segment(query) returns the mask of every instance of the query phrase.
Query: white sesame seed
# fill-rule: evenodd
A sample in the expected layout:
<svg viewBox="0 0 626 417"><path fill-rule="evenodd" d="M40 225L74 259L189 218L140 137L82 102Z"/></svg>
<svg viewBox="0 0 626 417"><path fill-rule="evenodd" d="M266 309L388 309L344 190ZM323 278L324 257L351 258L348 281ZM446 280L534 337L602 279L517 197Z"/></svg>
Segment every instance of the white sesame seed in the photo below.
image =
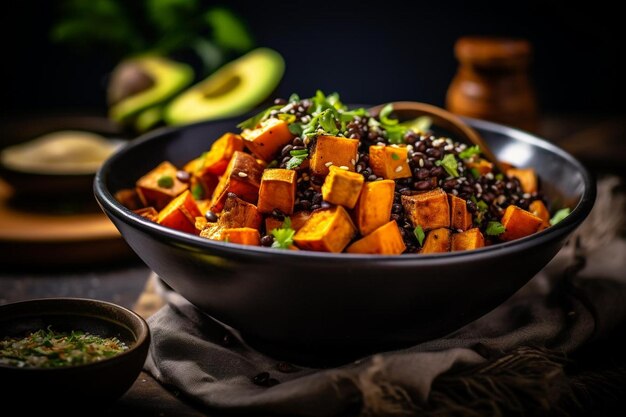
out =
<svg viewBox="0 0 626 417"><path fill-rule="evenodd" d="M326 163L325 164L326 167L331 167L329 166L333 165L333 162L330 161Z"/></svg>
<svg viewBox="0 0 626 417"><path fill-rule="evenodd" d="M457 194L458 196L458 191L455 189L453 189L452 192L452 194L456 196Z"/></svg>
<svg viewBox="0 0 626 417"><path fill-rule="evenodd" d="M381 177L377 177L375 181L380 181L384 179Z"/></svg>
<svg viewBox="0 0 626 417"><path fill-rule="evenodd" d="M446 151L450 151L454 149L454 146L451 144L449 144L445 146L444 149Z"/></svg>
<svg viewBox="0 0 626 417"><path fill-rule="evenodd" d="M397 168L396 166L395 172L398 173L402 171L403 170L403 166L398 166Z"/></svg>
<svg viewBox="0 0 626 417"><path fill-rule="evenodd" d="M432 145L436 147L440 146L444 141L444 140L440 138L432 141Z"/></svg>
<svg viewBox="0 0 626 417"><path fill-rule="evenodd" d="M340 169L345 170L349 170L349 168L350 167L346 166L343 165L339 167Z"/></svg>
<svg viewBox="0 0 626 417"><path fill-rule="evenodd" d="M238 176L241 177L247 177L248 175L247 173L243 172L238 172Z"/></svg>
<svg viewBox="0 0 626 417"><path fill-rule="evenodd" d="M408 151L412 151L413 149L413 145L409 144L408 143L406 147Z"/></svg>
<svg viewBox="0 0 626 417"><path fill-rule="evenodd" d="M528 199L532 196L528 193L524 193L523 196L523 198Z"/></svg>
<svg viewBox="0 0 626 417"><path fill-rule="evenodd" d="M357 161L358 163L360 156L357 152L356 156L355 161Z"/></svg>
<svg viewBox="0 0 626 417"><path fill-rule="evenodd" d="M297 181L297 183L301 183L303 180L303 178L299 178Z"/></svg>
<svg viewBox="0 0 626 417"><path fill-rule="evenodd" d="M490 172L485 175L486 179L491 180L494 178L494 175Z"/></svg>
<svg viewBox="0 0 626 417"><path fill-rule="evenodd" d="M385 143L383 142L377 142L377 145L380 146L385 146Z"/></svg>
<svg viewBox="0 0 626 417"><path fill-rule="evenodd" d="M357 165L359 166L356 166L356 172L359 173L362 171L363 167L361 165Z"/></svg>
<svg viewBox="0 0 626 417"><path fill-rule="evenodd" d="M391 144L393 145L389 145L394 148L398 148L400 147L396 144Z"/></svg>
<svg viewBox="0 0 626 417"><path fill-rule="evenodd" d="M355 159L351 159L351 163L353 166L357 164L356 163Z"/></svg>
<svg viewBox="0 0 626 417"><path fill-rule="evenodd" d="M419 165L420 167L424 167L424 160L422 159L419 160Z"/></svg>

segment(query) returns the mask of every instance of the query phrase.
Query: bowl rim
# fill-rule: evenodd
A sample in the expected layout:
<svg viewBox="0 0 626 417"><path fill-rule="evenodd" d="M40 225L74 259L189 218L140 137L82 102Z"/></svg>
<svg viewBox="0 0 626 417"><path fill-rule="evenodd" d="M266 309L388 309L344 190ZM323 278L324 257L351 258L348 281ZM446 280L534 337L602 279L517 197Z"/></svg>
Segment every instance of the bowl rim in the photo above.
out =
<svg viewBox="0 0 626 417"><path fill-rule="evenodd" d="M136 332L127 325L104 316L100 316L92 314L81 314L73 312L72 317L90 317L100 319L108 322L118 327L120 326L125 327L135 335L136 339L129 348L128 350L96 362L85 364L58 367L54 368L32 367L18 367L10 365L0 364L0 371L4 370L17 370L27 372L64 372L76 370L95 369L101 367L129 356L142 348L144 344L150 342L150 330L148 325L144 318L130 309L114 303L102 300L76 297L49 297L24 300L0 305L0 315L6 310L31 304L61 304L65 303L78 304L96 304L100 306L108 307L121 312L126 316L130 317L138 323L139 332ZM23 317L33 317L51 315L55 315L56 313L49 314L45 313L35 313L31 314L24 312ZM57 314L64 314L61 311Z"/></svg>
<svg viewBox="0 0 626 417"><path fill-rule="evenodd" d="M271 255L281 260L317 260L335 263L359 261L360 264L404 263L436 264L454 262L460 263L473 259L477 260L499 254L514 253L558 239L570 233L585 219L593 207L596 196L596 186L589 171L572 155L555 145L531 133L493 122L465 117L461 118L473 127L497 132L533 146L537 146L557 155L575 166L582 176L584 188L582 195L578 203L567 217L557 224L532 235L511 241L499 243L474 250L432 254L422 254L378 255L318 252L305 250L295 251L236 244L208 239L165 227L139 216L120 204L108 189L106 183L112 165L129 150L143 145L147 142L181 130L217 123L239 122L240 118L235 117L210 121L204 121L182 126L163 127L147 133L133 140L106 160L97 172L94 179L94 193L97 201L109 217L112 215L118 219L149 234L168 238L180 244L196 248L210 253L228 253L243 256L258 256Z"/></svg>

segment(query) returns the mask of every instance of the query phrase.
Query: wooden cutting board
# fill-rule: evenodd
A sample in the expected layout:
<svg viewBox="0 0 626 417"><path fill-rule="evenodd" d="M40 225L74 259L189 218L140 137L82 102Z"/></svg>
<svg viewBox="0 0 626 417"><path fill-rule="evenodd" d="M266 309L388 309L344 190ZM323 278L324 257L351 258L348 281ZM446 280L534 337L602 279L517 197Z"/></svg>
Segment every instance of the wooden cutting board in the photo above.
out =
<svg viewBox="0 0 626 417"><path fill-rule="evenodd" d="M103 213L98 211L76 214L50 214L45 212L24 210L13 206L10 202L13 192L9 185L0 180L0 260L2 264L37 266L58 265L72 265L102 263L131 257L132 252L124 242L116 228Z"/></svg>

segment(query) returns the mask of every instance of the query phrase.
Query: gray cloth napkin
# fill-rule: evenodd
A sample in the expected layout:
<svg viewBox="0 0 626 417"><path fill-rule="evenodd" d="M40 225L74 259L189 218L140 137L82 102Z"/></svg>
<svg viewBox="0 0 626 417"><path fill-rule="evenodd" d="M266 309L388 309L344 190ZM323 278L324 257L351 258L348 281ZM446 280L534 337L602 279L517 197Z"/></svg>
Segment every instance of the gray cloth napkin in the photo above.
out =
<svg viewBox="0 0 626 417"><path fill-rule="evenodd" d="M587 228L611 227L606 214L616 209L612 199L610 204L599 203L577 236L591 235L584 258L576 236L547 267L505 303L482 318L445 337L401 350L381 353L332 369L316 369L291 365L259 353L245 343L234 330L206 316L175 292L162 289L168 304L148 320L152 333L152 342L145 368L158 380L211 409L231 412L306 416L367 415L410 415L443 404L454 409L463 401L441 383L446 375L457 375L448 385L463 386L477 404L483 397L493 397L489 407L503 399L519 407L516 391L528 394L535 390L538 396L559 396L563 391L556 376L562 374L562 366L551 355L555 352L567 354L593 340L607 335L626 320L626 241L616 238L614 234L590 233ZM537 398L538 406L546 408L546 398ZM610 191L616 183L603 186ZM597 226L598 217L606 219Z"/></svg>

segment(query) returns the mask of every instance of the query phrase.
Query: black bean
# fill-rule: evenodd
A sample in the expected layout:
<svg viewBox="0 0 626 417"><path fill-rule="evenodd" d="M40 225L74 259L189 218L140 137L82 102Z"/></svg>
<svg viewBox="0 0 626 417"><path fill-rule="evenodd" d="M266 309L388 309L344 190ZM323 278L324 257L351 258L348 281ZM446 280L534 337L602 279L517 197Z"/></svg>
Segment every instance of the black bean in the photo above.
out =
<svg viewBox="0 0 626 417"><path fill-rule="evenodd" d="M439 177L444 175L445 174L445 170L440 166L436 166L431 169L430 170L430 175L435 177Z"/></svg>
<svg viewBox="0 0 626 417"><path fill-rule="evenodd" d="M395 220L397 222L401 217L400 215L396 214L391 214L391 217L390 215L391 220Z"/></svg>
<svg viewBox="0 0 626 417"><path fill-rule="evenodd" d="M288 154L294 147L290 144L288 144L283 147L281 151L281 155L284 156Z"/></svg>
<svg viewBox="0 0 626 417"><path fill-rule="evenodd" d="M427 155L436 159L440 159L441 157L441 151L435 148L430 148L425 151L426 155Z"/></svg>
<svg viewBox="0 0 626 417"><path fill-rule="evenodd" d="M422 141L415 144L414 149L415 150L422 153L426 151L427 147L425 143Z"/></svg>
<svg viewBox="0 0 626 417"><path fill-rule="evenodd" d="M267 372L261 372L252 378L252 382L257 385L265 386L270 378L270 374Z"/></svg>
<svg viewBox="0 0 626 417"><path fill-rule="evenodd" d="M272 245L274 241L274 237L271 235L266 235L262 237L260 242L262 246L268 247Z"/></svg>
<svg viewBox="0 0 626 417"><path fill-rule="evenodd" d="M215 213L210 210L207 210L204 215L205 219L209 222L213 223L218 221L218 217Z"/></svg>
<svg viewBox="0 0 626 417"><path fill-rule="evenodd" d="M277 105L283 105L287 104L287 100L286 100L283 98L275 98L274 100L274 104Z"/></svg>
<svg viewBox="0 0 626 417"><path fill-rule="evenodd" d="M227 198L237 198L237 195L235 193L231 192L230 192L227 194Z"/></svg>
<svg viewBox="0 0 626 417"><path fill-rule="evenodd" d="M432 160L427 159L427 160L424 161L424 168L430 169L431 168L435 165L434 164Z"/></svg>
<svg viewBox="0 0 626 417"><path fill-rule="evenodd" d="M373 175L369 175L367 179L369 181L375 181L377 178L377 176L372 174Z"/></svg>
<svg viewBox="0 0 626 417"><path fill-rule="evenodd" d="M284 220L285 216L285 214L280 210L276 208L272 211L271 216L278 220Z"/></svg>
<svg viewBox="0 0 626 417"><path fill-rule="evenodd" d="M401 213L403 208L401 204L393 204L392 207L392 213Z"/></svg>
<svg viewBox="0 0 626 417"><path fill-rule="evenodd" d="M296 137L292 142L292 145L295 146L303 146L303 141L300 137Z"/></svg>
<svg viewBox="0 0 626 417"><path fill-rule="evenodd" d="M420 168L416 176L416 177L421 180L424 180L430 177L430 170L428 169L422 168L421 170Z"/></svg>
<svg viewBox="0 0 626 417"><path fill-rule="evenodd" d="M319 204L313 204L312 206L311 204L310 210L313 211L317 210L321 208L321 205Z"/></svg>
<svg viewBox="0 0 626 417"><path fill-rule="evenodd" d="M432 184L431 183L430 181L419 181L414 184L415 189L419 190L420 191L425 191L430 189Z"/></svg>
<svg viewBox="0 0 626 417"><path fill-rule="evenodd" d="M454 189L457 185L458 184L456 180L454 179L449 179L451 180L446 180L443 184L443 188L450 189Z"/></svg>
<svg viewBox="0 0 626 417"><path fill-rule="evenodd" d="M176 172L176 178L180 181L184 183L188 183L190 181L191 177L191 176L188 171L180 170Z"/></svg>

